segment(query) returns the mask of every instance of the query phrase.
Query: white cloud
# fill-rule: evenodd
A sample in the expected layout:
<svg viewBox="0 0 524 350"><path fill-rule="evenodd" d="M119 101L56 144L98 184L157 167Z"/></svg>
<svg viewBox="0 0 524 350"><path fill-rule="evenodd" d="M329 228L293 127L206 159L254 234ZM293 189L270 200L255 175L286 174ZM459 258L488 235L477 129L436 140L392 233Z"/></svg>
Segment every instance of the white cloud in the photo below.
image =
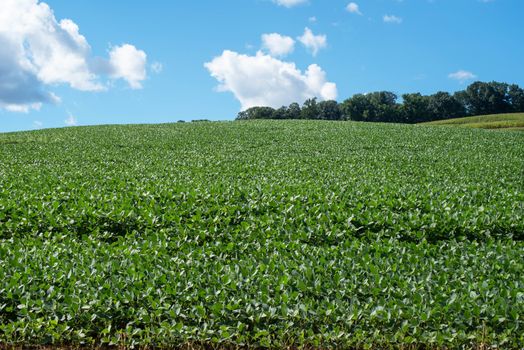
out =
<svg viewBox="0 0 524 350"><path fill-rule="evenodd" d="M362 14L359 8L359 5L354 2L350 2L346 7L346 9L348 12L360 15L362 15Z"/></svg>
<svg viewBox="0 0 524 350"><path fill-rule="evenodd" d="M318 20L316 16L312 16L310 17L309 17L308 21L311 23L316 23Z"/></svg>
<svg viewBox="0 0 524 350"><path fill-rule="evenodd" d="M64 122L66 126L77 126L78 124L77 118L70 113L69 112L68 117Z"/></svg>
<svg viewBox="0 0 524 350"><path fill-rule="evenodd" d="M272 56L286 56L294 50L295 41L291 37L287 36L283 36L277 33L272 33L270 34L263 34L261 38L262 38L262 45L264 49L267 49Z"/></svg>
<svg viewBox="0 0 524 350"><path fill-rule="evenodd" d="M448 75L448 78L459 81L461 83L463 83L469 80L471 80L477 78L477 76L471 72L463 70L459 70L459 71L452 73Z"/></svg>
<svg viewBox="0 0 524 350"><path fill-rule="evenodd" d="M132 64L122 60L110 62L101 58L91 58L91 49L85 37L81 34L78 26L70 19L57 20L51 8L45 3L38 0L0 0L0 71L0 107L10 111L26 112L32 109L38 109L44 103L56 103L60 100L46 89L48 85L66 84L75 89L83 91L102 91L107 89L107 85L101 80L101 75L105 74L114 78L123 78L135 87L146 77L135 74L128 69Z"/></svg>
<svg viewBox="0 0 524 350"><path fill-rule="evenodd" d="M298 37L298 39L306 48L310 50L315 57L321 49L327 46L327 35L314 35L310 28L306 27L302 36Z"/></svg>
<svg viewBox="0 0 524 350"><path fill-rule="evenodd" d="M41 129L43 127L43 123L41 121L35 120L32 125L34 129Z"/></svg>
<svg viewBox="0 0 524 350"><path fill-rule="evenodd" d="M163 64L159 62L153 62L151 65L151 69L154 73L158 74L162 72L163 70Z"/></svg>
<svg viewBox="0 0 524 350"><path fill-rule="evenodd" d="M394 15L384 15L383 17L383 21L386 23L397 24L401 24L403 21L403 19Z"/></svg>
<svg viewBox="0 0 524 350"><path fill-rule="evenodd" d="M31 110L40 110L42 106L42 103L20 104L10 104L0 103L0 107L3 108L8 111L12 112L23 113L27 113Z"/></svg>
<svg viewBox="0 0 524 350"><path fill-rule="evenodd" d="M125 45L114 47L110 52L110 58L109 62L111 67L111 72L110 76L115 79L119 79L120 78L126 80L132 89L142 89L141 81L146 80L146 68L147 56L145 52L137 49L132 45L124 44Z"/></svg>
<svg viewBox="0 0 524 350"><path fill-rule="evenodd" d="M289 8L298 5L307 3L307 0L273 0L273 2L281 6L287 7Z"/></svg>
<svg viewBox="0 0 524 350"><path fill-rule="evenodd" d="M241 104L242 110L255 106L270 106L275 108L295 102L302 102L309 98L316 97L325 100L337 99L337 89L336 84L327 81L325 72L316 64L310 65L304 73L298 69L294 63L282 61L259 51L254 57L227 50L219 56L205 64L211 75L219 81L218 91L231 91Z"/></svg>

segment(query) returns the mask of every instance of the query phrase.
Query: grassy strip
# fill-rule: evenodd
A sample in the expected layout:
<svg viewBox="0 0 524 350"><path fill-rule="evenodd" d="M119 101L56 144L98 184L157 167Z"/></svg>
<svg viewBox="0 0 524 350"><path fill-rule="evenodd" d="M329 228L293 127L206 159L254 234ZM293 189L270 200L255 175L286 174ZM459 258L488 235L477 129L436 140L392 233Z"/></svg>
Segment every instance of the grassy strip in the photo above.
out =
<svg viewBox="0 0 524 350"><path fill-rule="evenodd" d="M422 123L422 125L449 125L488 129L520 129L524 127L524 113L516 113L514 114L504 114L480 116L452 119Z"/></svg>

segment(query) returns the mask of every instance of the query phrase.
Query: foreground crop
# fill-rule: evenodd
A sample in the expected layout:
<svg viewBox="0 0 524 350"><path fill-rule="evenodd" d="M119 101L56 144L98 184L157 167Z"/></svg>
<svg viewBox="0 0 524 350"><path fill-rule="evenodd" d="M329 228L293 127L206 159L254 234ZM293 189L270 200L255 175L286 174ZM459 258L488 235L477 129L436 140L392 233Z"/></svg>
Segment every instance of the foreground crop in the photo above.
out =
<svg viewBox="0 0 524 350"><path fill-rule="evenodd" d="M31 344L85 344L174 345L196 342L266 346L344 346L384 345L471 346L487 344L518 348L524 345L522 318L524 311L524 224L522 172L524 168L524 134L441 128L343 123L301 122L256 122L80 128L0 135L0 343Z"/></svg>

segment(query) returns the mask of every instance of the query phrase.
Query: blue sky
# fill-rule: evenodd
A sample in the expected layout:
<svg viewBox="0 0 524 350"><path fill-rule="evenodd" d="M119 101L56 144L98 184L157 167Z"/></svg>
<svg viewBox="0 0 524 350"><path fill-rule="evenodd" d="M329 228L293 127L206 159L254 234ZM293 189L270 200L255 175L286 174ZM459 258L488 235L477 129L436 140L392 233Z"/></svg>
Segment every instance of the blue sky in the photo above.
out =
<svg viewBox="0 0 524 350"><path fill-rule="evenodd" d="M239 110L257 104L279 105L315 95L325 99L336 98L340 101L356 93L387 90L400 94L410 92L432 93L440 90L453 92L462 89L475 80L509 82L524 86L524 28L521 24L524 7L523 0L358 0L354 1L324 0L244 0L172 1L32 0L0 0L0 39L9 44L0 45L0 132L77 125L128 123L156 123L205 118L215 120L233 120ZM21 15L28 24L18 28Z"/></svg>

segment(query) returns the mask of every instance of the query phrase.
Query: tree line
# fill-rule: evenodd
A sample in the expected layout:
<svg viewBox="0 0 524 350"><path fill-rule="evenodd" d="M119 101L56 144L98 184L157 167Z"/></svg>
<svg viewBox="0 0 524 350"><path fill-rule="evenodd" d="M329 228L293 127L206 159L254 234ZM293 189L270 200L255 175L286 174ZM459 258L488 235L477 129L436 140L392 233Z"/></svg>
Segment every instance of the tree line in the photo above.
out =
<svg viewBox="0 0 524 350"><path fill-rule="evenodd" d="M395 92L383 91L364 94L357 94L340 103L332 100L318 102L316 98L306 100L302 106L295 102L277 109L269 107L253 107L239 113L236 120L265 119L306 119L329 120L345 120L377 122L415 123L479 115L524 112L524 90L517 85L497 82L474 82L464 90L451 94L447 92L440 92L430 95L424 95L417 93L403 94L401 103Z"/></svg>

